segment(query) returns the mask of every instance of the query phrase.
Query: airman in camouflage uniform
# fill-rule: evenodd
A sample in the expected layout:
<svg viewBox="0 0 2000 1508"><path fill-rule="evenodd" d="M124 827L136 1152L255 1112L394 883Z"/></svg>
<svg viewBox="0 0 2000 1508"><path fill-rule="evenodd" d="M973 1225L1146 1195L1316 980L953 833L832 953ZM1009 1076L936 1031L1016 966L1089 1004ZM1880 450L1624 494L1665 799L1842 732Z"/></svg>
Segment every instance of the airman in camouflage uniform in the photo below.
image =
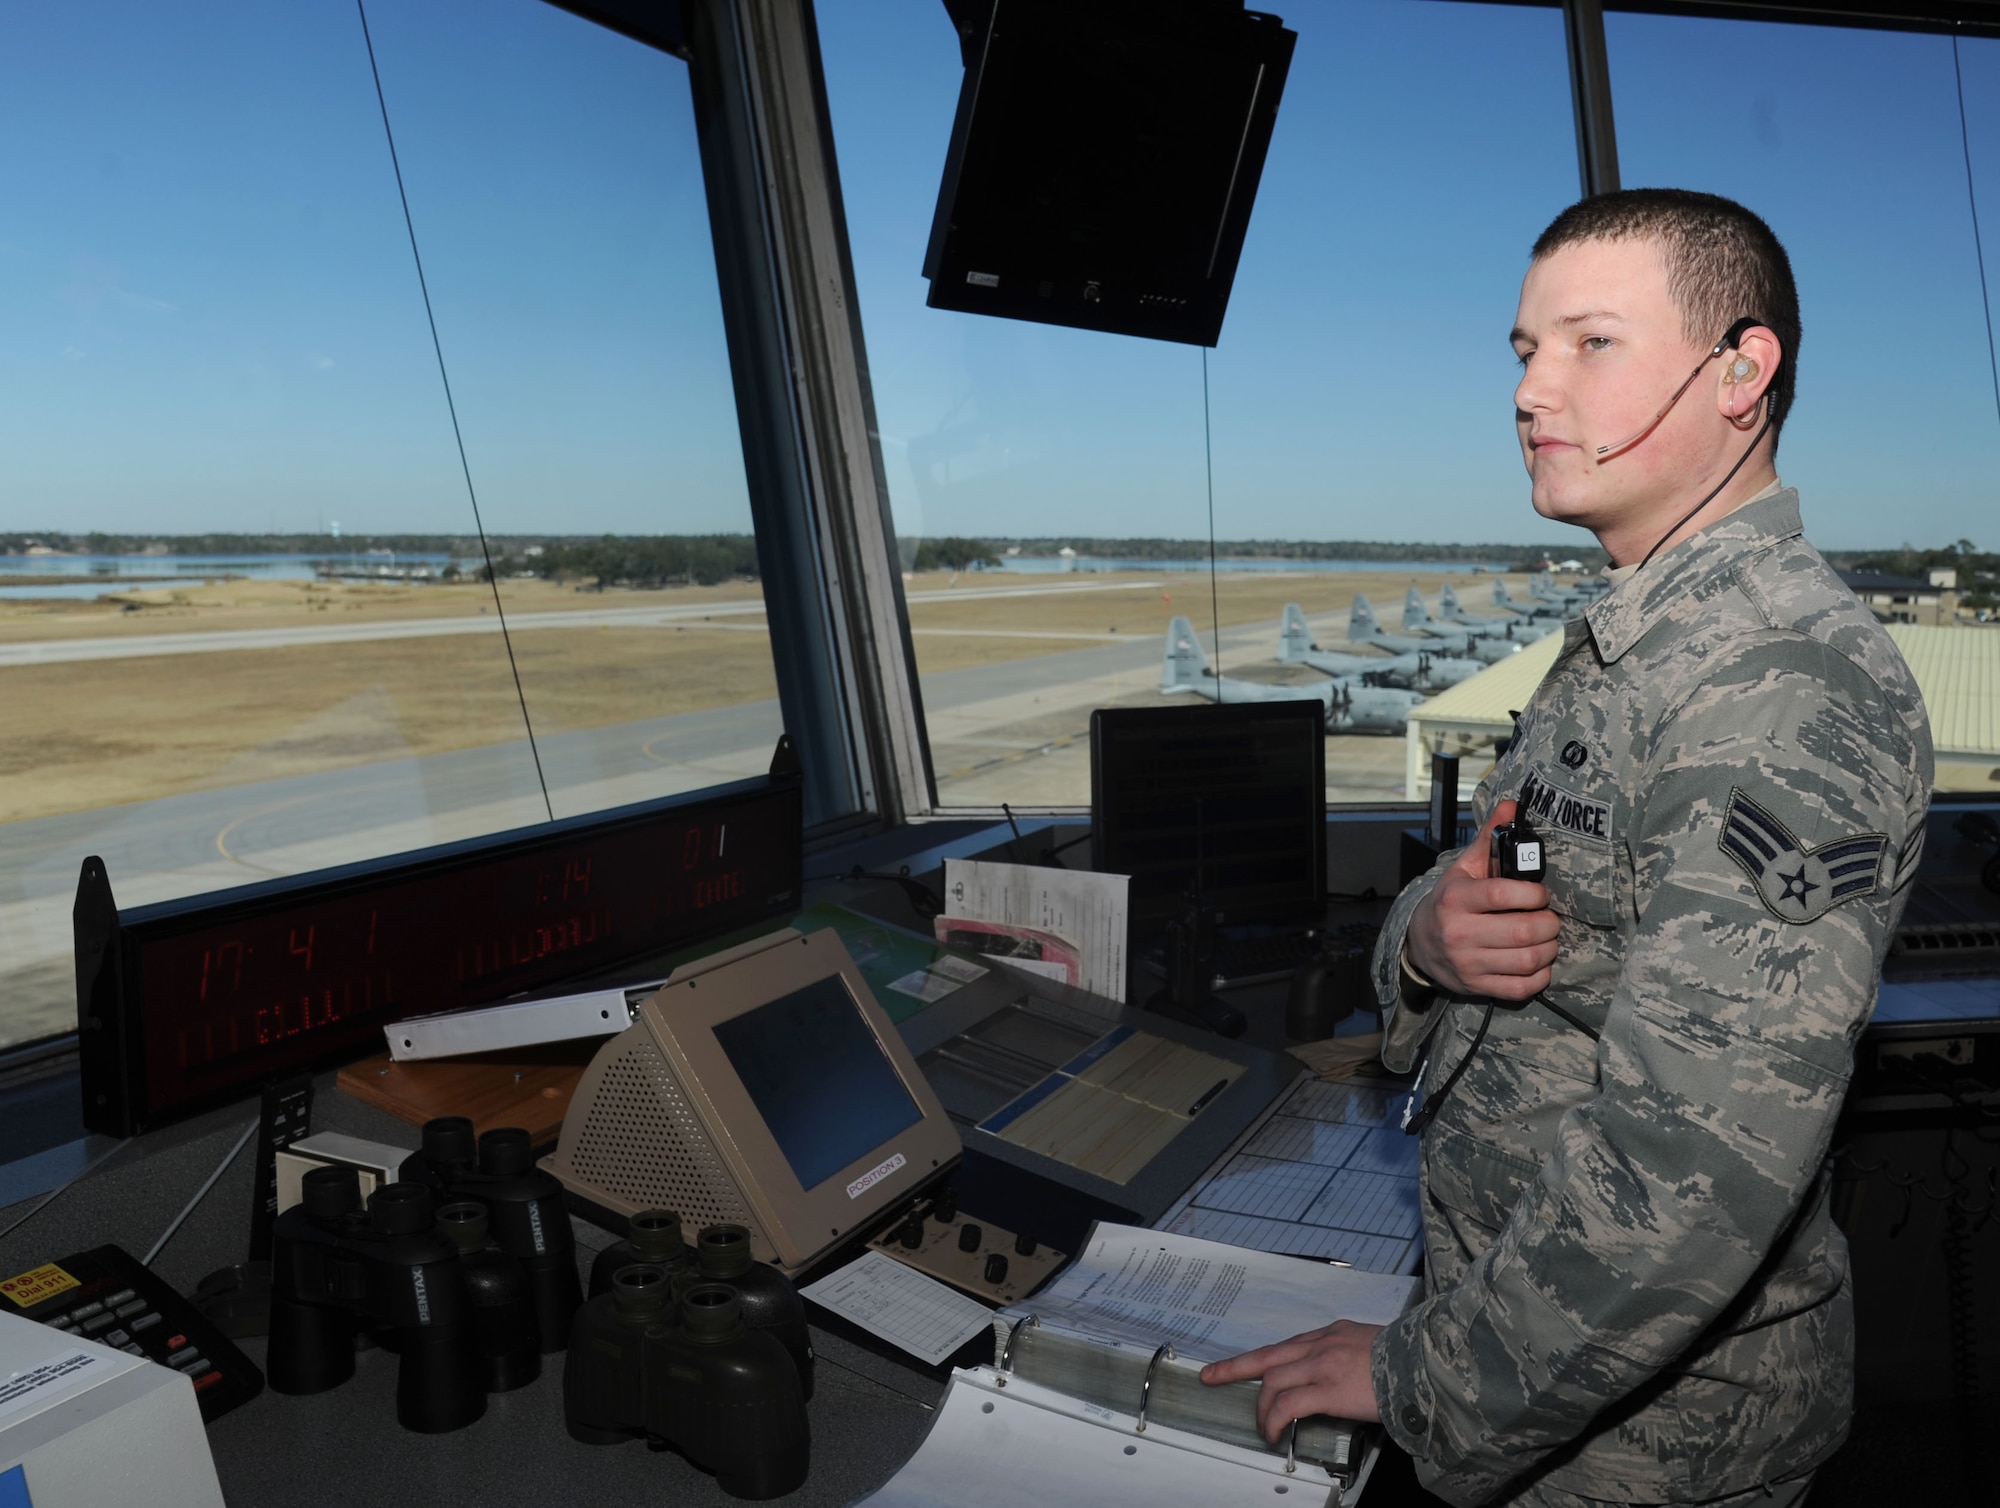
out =
<svg viewBox="0 0 2000 1508"><path fill-rule="evenodd" d="M1434 1493L1466 1505L1524 1491L1523 1501L1711 1501L1809 1472L1841 1443L1851 1410L1852 1322L1845 1243L1828 1217L1826 1153L1884 956L1919 855L1933 756L1919 692L1889 638L1802 536L1795 491L1770 491L1666 551L1568 625L1563 650L1474 801L1479 818L1512 797L1546 844L1546 885L1561 928L1551 982L1536 1001L1495 1010L1488 1034L1422 1136L1428 1298L1373 1341L1373 1383L1386 1426ZM1398 899L1374 963L1390 1066L1409 1070L1428 1050L1427 1089L1442 1083L1466 1055L1487 1003L1416 990L1401 963L1411 915L1455 857L1450 855ZM1594 1042L1557 1009L1602 1034Z"/></svg>

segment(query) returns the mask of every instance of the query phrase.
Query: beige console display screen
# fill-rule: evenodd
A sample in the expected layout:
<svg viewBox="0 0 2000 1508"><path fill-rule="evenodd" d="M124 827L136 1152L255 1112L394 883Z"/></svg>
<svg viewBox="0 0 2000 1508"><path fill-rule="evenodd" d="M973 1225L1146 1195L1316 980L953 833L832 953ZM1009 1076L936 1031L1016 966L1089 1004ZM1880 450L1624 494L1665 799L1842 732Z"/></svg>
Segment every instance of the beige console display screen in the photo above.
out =
<svg viewBox="0 0 2000 1508"><path fill-rule="evenodd" d="M833 974L714 1026L715 1036L802 1188L814 1189L863 1155L920 1121L920 1111L841 978Z"/></svg>

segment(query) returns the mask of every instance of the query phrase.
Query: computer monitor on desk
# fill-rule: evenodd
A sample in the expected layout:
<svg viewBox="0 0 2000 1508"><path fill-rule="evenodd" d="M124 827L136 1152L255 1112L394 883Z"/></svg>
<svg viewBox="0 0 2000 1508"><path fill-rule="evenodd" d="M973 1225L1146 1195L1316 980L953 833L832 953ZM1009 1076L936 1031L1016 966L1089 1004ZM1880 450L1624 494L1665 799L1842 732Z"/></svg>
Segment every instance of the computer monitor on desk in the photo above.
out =
<svg viewBox="0 0 2000 1508"><path fill-rule="evenodd" d="M690 1241L701 1226L726 1220L752 1229L754 1255L792 1274L802 1270L959 1158L960 1136L833 929L802 936L788 930L723 956L702 972L681 972L641 1005L634 1025L600 1049L582 1079L547 1167L584 1203L617 1220L654 1207L680 1213Z"/></svg>

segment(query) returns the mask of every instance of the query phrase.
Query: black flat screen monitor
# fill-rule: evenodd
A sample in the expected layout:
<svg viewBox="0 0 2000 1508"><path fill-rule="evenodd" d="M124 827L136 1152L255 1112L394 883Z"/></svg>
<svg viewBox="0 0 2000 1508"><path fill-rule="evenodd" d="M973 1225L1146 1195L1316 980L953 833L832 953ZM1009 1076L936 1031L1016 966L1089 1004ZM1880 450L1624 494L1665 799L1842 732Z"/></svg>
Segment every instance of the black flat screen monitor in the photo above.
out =
<svg viewBox="0 0 2000 1508"><path fill-rule="evenodd" d="M1093 869L1131 876L1130 917L1135 939L1160 933L1186 896L1196 890L1226 924L1317 924L1326 902L1324 707L1316 701L1306 701L1096 710L1091 723Z"/></svg>
<svg viewBox="0 0 2000 1508"><path fill-rule="evenodd" d="M967 67L924 268L930 307L1213 346L1218 341L1296 38L1277 17L1246 10L1241 0L994 0L977 52Z"/></svg>

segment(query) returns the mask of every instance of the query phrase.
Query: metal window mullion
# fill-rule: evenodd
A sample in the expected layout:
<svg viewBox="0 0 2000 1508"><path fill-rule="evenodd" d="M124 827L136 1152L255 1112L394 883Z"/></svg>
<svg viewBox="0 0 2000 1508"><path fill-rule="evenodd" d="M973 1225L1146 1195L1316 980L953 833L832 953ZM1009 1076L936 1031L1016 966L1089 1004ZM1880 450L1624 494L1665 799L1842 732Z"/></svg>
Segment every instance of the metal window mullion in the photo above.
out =
<svg viewBox="0 0 2000 1508"><path fill-rule="evenodd" d="M1586 197L1620 189L1620 180L1602 0L1562 0L1566 47L1571 81L1581 192Z"/></svg>
<svg viewBox="0 0 2000 1508"><path fill-rule="evenodd" d="M857 794L864 810L880 810L880 797L866 744L854 749L854 736L865 731L869 718L856 681L856 645L848 627L850 588L830 499L832 495L812 393L820 377L801 326L809 303L800 298L796 199L773 157L790 153L793 138L781 127L755 50L763 39L754 27L740 56L743 89L759 127L758 175L770 231L772 304L787 315L780 323L792 424L799 443L794 458L812 513L812 530L822 585L822 630L834 648L835 685L845 710Z"/></svg>
<svg viewBox="0 0 2000 1508"><path fill-rule="evenodd" d="M743 56L745 90L766 149L758 154L763 201L768 211L773 253L768 263L777 307L782 310L790 405L798 441L797 460L812 509L817 559L824 588L824 631L834 647L839 689L850 729L861 737L861 746L852 750L862 808L880 813L882 807L873 742L866 736L871 719L858 672L866 665L852 630L852 579L835 510L831 505L839 479L829 475L826 443L813 395L829 386L826 355L810 337L820 324L816 303L800 286L800 261L810 261L810 241L799 233L802 212L796 187L798 136L783 107L785 88L767 88L774 28L766 6L757 6ZM778 171L782 160L790 171Z"/></svg>
<svg viewBox="0 0 2000 1508"><path fill-rule="evenodd" d="M921 708L861 341L809 0L740 0L749 83L766 146L761 159L765 193L777 239L801 438L811 472L825 569L863 775L875 810L892 823L934 805Z"/></svg>
<svg viewBox="0 0 2000 1508"><path fill-rule="evenodd" d="M856 725L818 521L817 488L800 410L797 360L782 271L785 261L766 190L765 145L739 6L732 0L700 0L687 6L691 80L736 402L765 596L775 674L785 725L799 749L805 770L808 823L817 825L870 807L855 734Z"/></svg>
<svg viewBox="0 0 2000 1508"><path fill-rule="evenodd" d="M895 781L894 821L936 809L936 793L890 496L886 480L825 88L813 0L779 0L796 19L792 37L802 86L794 97L802 108L810 104L817 170L807 199L822 255L819 291L832 316L824 319L825 345L834 379L825 389L837 407L841 458L845 467L850 578L862 589L856 624L874 687L873 700L878 712L876 761Z"/></svg>

